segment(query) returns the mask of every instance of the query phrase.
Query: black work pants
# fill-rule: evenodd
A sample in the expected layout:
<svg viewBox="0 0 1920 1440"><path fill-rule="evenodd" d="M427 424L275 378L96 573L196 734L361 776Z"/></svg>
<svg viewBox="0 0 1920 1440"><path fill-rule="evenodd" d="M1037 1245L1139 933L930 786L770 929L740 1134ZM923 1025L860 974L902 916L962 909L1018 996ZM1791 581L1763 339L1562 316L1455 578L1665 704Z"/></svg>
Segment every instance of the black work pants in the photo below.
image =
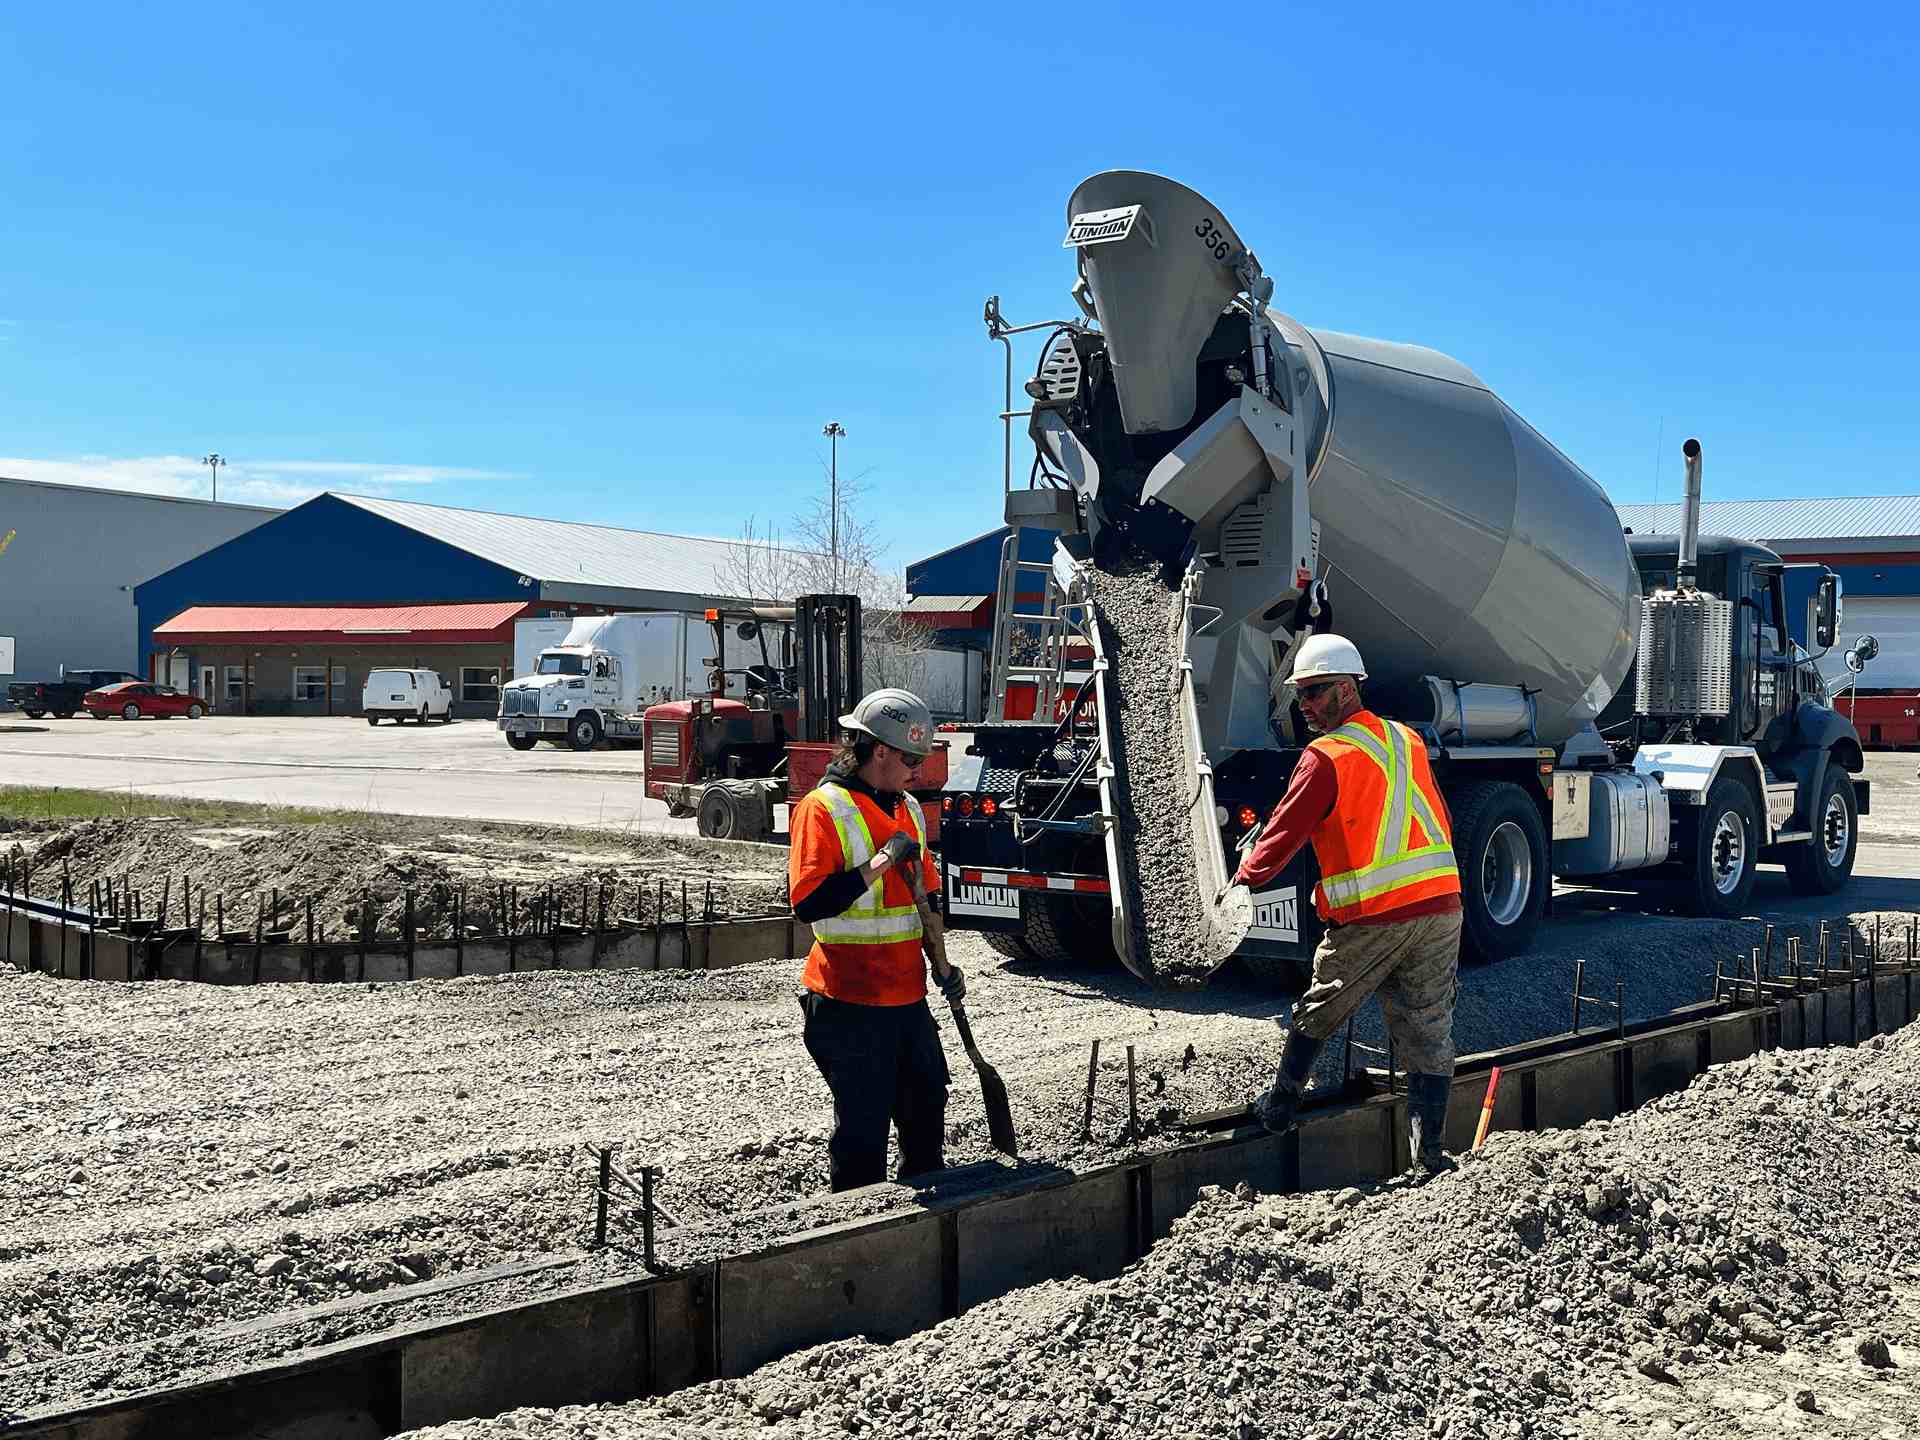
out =
<svg viewBox="0 0 1920 1440"><path fill-rule="evenodd" d="M841 1191L885 1180L890 1126L899 1130L901 1178L943 1168L944 1116L950 1077L932 1015L924 999L901 1007L855 1004L808 992L799 1000L804 1016L804 1044L833 1094L835 1125L828 1146L832 1190Z"/></svg>

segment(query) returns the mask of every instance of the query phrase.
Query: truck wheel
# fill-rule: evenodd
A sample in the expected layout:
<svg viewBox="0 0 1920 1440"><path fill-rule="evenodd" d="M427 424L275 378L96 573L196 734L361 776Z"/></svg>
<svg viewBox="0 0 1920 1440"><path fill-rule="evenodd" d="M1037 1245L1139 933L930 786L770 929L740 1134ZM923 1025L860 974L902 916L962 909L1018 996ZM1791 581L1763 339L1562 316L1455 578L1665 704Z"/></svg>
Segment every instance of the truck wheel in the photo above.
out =
<svg viewBox="0 0 1920 1440"><path fill-rule="evenodd" d="M1842 888L1850 877L1856 860L1858 838L1857 805L1851 781L1844 770L1830 757L1814 813L1811 840L1784 847L1786 874L1795 893L1806 895L1831 894Z"/></svg>
<svg viewBox="0 0 1920 1440"><path fill-rule="evenodd" d="M1543 917L1551 883L1546 829L1538 809L1518 785L1501 781L1483 781L1465 785L1447 799L1453 820L1454 849L1462 880L1463 950L1481 960L1495 960L1523 952L1531 943Z"/></svg>
<svg viewBox="0 0 1920 1440"><path fill-rule="evenodd" d="M509 745L513 750L522 752L532 750L538 742L539 738L536 734L527 734L509 733L506 738Z"/></svg>
<svg viewBox="0 0 1920 1440"><path fill-rule="evenodd" d="M1675 900L1687 913L1731 919L1744 913L1755 881L1757 855L1764 838L1752 790L1740 780L1725 774L1710 787L1705 804L1694 811L1690 834L1683 835L1683 855L1675 881Z"/></svg>
<svg viewBox="0 0 1920 1440"><path fill-rule="evenodd" d="M576 716L570 724L568 732L568 743L573 750L582 752L592 750L600 738L601 728L597 719L592 713L584 713Z"/></svg>
<svg viewBox="0 0 1920 1440"><path fill-rule="evenodd" d="M978 932L988 948L1007 959L1023 963L1036 963L1039 958L1020 933L994 931Z"/></svg>
<svg viewBox="0 0 1920 1440"><path fill-rule="evenodd" d="M697 830L702 837L717 839L736 839L743 822L736 809L734 796L721 785L709 785L701 796L697 809Z"/></svg>
<svg viewBox="0 0 1920 1440"><path fill-rule="evenodd" d="M1112 941L1110 902L1103 897L1084 897L1043 891L1029 893L1023 911L1025 929L1021 937L1040 963L1059 966L1108 968L1119 963Z"/></svg>

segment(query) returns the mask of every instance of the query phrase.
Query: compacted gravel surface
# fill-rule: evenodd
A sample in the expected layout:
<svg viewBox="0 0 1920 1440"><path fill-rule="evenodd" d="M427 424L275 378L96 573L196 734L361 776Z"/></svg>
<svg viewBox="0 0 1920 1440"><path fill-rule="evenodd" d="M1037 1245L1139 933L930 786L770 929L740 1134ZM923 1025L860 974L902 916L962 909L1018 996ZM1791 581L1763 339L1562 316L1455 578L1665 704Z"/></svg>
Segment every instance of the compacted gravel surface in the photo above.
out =
<svg viewBox="0 0 1920 1440"><path fill-rule="evenodd" d="M661 1232L661 1258L675 1265L752 1248L842 1214L796 1203L825 1189L830 1098L801 1045L796 960L710 972L554 972L372 985L217 987L170 982L106 986L0 970L0 1203L0 1408L35 1409L100 1379L79 1363L95 1352L546 1255L579 1255L590 1234L593 1162L581 1145L613 1144L625 1165L661 1168L660 1203L680 1226ZM1073 1164L1114 1158L1125 1149L1125 1045L1135 1046L1144 1144L1165 1145L1161 1116L1241 1102L1265 1081L1284 997L1230 988L1170 1008L1128 976L1047 977L994 969L975 938L954 936L955 957L970 973L969 1011L981 1043L1008 1081L1027 1163ZM975 1077L949 1032L953 1088L947 1157L952 1166L991 1158ZM1092 1138L1080 1137L1089 1043L1104 1041ZM118 1390L168 1367L114 1361Z"/></svg>
<svg viewBox="0 0 1920 1440"><path fill-rule="evenodd" d="M417 1440L648 1440L700 1436L936 1436L1285 1437L1776 1436L1909 1437L1920 1424L1920 1270L1912 1240L1920 1218L1920 1027L1858 1050L1772 1054L1718 1068L1690 1089L1623 1118L1566 1132L1498 1137L1457 1172L1423 1185L1289 1197L1210 1191L1146 1257L1111 1282L1052 1282L984 1304L923 1334L886 1347L855 1339L788 1356L751 1375L629 1405L526 1411L412 1432Z"/></svg>

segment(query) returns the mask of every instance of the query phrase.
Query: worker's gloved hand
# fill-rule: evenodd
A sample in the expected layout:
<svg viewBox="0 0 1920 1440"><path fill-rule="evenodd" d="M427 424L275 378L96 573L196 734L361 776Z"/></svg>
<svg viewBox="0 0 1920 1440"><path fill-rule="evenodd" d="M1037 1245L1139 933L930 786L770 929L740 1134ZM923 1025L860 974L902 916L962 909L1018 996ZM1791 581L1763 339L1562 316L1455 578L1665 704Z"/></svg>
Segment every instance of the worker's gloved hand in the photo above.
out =
<svg viewBox="0 0 1920 1440"><path fill-rule="evenodd" d="M910 835L904 832L897 832L884 843L879 852L888 858L888 868L918 860L922 853L920 844Z"/></svg>
<svg viewBox="0 0 1920 1440"><path fill-rule="evenodd" d="M942 977L935 974L935 984L942 997L950 1002L962 1001L967 990L963 973L957 966L950 966L946 975Z"/></svg>

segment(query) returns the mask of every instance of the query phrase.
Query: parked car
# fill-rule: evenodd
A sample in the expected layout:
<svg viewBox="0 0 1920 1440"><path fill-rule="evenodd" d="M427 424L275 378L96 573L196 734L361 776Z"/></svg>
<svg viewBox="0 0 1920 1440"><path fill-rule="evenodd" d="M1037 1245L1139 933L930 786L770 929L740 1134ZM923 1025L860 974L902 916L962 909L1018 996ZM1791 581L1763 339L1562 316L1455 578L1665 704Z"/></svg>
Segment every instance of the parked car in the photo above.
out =
<svg viewBox="0 0 1920 1440"><path fill-rule="evenodd" d="M444 679L432 670L410 669L375 669L369 675L363 691L362 710L369 725L378 725L380 718L390 718L399 724L411 719L423 724L435 718L445 722L450 720L452 693Z"/></svg>
<svg viewBox="0 0 1920 1440"><path fill-rule="evenodd" d="M141 677L131 672L103 669L66 669L61 679L37 682L14 682L7 687L9 696L30 718L37 719L50 713L57 718L69 718L81 709L87 693L121 682L138 682Z"/></svg>
<svg viewBox="0 0 1920 1440"><path fill-rule="evenodd" d="M87 692L83 698L84 708L97 719L106 719L116 715L128 720L182 716L198 720L205 712L205 705L197 696L166 686L136 680L117 683Z"/></svg>

